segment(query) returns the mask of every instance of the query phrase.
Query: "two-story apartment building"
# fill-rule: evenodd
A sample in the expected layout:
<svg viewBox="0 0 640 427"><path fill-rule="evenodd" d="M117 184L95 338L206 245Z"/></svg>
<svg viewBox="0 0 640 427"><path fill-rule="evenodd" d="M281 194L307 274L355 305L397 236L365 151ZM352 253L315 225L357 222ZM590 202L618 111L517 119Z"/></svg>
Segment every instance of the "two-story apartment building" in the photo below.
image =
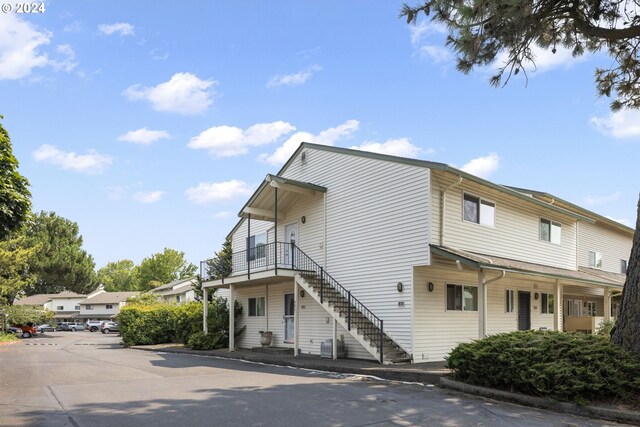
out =
<svg viewBox="0 0 640 427"><path fill-rule="evenodd" d="M80 311L80 302L84 300L88 296L69 291L64 291L57 294L38 294L16 300L13 304L18 305L28 305L40 307L54 312L54 320L56 323L73 321Z"/></svg>
<svg viewBox="0 0 640 427"><path fill-rule="evenodd" d="M163 285L151 290L150 292L157 295L159 299L165 302L182 304L181 303L197 300L194 288L194 284L197 283L196 278L188 278L186 279L179 279Z"/></svg>
<svg viewBox="0 0 640 427"><path fill-rule="evenodd" d="M544 193L502 186L444 164L313 144L303 143L276 175L268 175L238 214L241 218L230 234L233 248L233 274L223 280L211 280L205 260L200 264L204 290L227 289L231 300L237 300L244 309L237 320L230 314L231 327L247 326L237 341L230 339L230 349L259 346L259 331L273 331L272 345L293 348L295 353L319 354L323 340L343 338L349 357L372 358L387 362L403 360L422 362L442 360L456 344L503 331L534 329L594 331L599 321L611 318L612 292L622 288L634 230L590 211Z"/></svg>
<svg viewBox="0 0 640 427"><path fill-rule="evenodd" d="M80 310L78 318L84 320L112 320L119 312L122 307L126 304L126 300L131 297L139 294L139 292L108 292L102 289L99 289L91 294L79 304Z"/></svg>

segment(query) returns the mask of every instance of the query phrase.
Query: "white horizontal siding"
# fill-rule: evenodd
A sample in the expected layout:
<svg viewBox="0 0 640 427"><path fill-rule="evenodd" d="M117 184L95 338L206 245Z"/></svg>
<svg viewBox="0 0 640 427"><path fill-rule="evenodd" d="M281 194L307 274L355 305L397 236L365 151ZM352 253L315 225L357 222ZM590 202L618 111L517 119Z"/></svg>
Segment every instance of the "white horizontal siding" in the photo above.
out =
<svg viewBox="0 0 640 427"><path fill-rule="evenodd" d="M232 237L232 248L233 252L238 252L246 250L246 242L248 229L247 228L247 219L242 219L242 223L235 232ZM252 219L250 224L251 230L250 229L251 235L255 235L266 232L273 227L273 223L268 221L264 221ZM273 236L272 232L268 234L268 238ZM273 241L268 239L267 243L271 243Z"/></svg>
<svg viewBox="0 0 640 427"><path fill-rule="evenodd" d="M248 317L248 299L254 297L267 297L265 286L252 286L250 287L236 287L235 292L235 297L242 308L242 312L240 316L236 317L235 322L236 331L245 326L246 330L238 337L236 337L235 341L237 348L250 348L260 346L260 339L259 330L268 330L267 321L267 316Z"/></svg>
<svg viewBox="0 0 640 427"><path fill-rule="evenodd" d="M446 207L445 238L444 245L480 253L563 268L576 269L576 221L570 218L497 191L466 180L456 187L449 190L446 195ZM463 192L495 202L495 227L489 227L474 223L463 221ZM437 213L432 219L431 240L440 245L440 223L439 216L440 196L442 189L456 182L452 177L440 173L432 181L432 202L434 206L433 212ZM562 223L561 245L539 240L539 225L541 217Z"/></svg>
<svg viewBox="0 0 640 427"><path fill-rule="evenodd" d="M578 229L578 265L581 266L589 267L589 251L602 253L602 270L615 273L621 273L621 260L629 261L632 244L632 235L610 229L598 224L592 224L581 222Z"/></svg>
<svg viewBox="0 0 640 427"><path fill-rule="evenodd" d="M297 201L290 209L286 211L284 219L278 221L278 241L285 242L284 233L286 224L297 223L298 229L298 237L297 244L301 250L321 266L324 265L324 194L319 193L315 196L303 196L297 199ZM302 217L305 217L305 223L302 222Z"/></svg>
<svg viewBox="0 0 640 427"><path fill-rule="evenodd" d="M412 266L427 264L429 260L429 193L430 171L425 168L321 150L306 149L307 162L304 166L296 158L281 175L289 178L326 186L327 220L327 271L378 316L384 320L385 331L405 349L411 352L411 320ZM404 292L400 293L395 289L399 281L404 284ZM303 245L306 236L301 235Z"/></svg>

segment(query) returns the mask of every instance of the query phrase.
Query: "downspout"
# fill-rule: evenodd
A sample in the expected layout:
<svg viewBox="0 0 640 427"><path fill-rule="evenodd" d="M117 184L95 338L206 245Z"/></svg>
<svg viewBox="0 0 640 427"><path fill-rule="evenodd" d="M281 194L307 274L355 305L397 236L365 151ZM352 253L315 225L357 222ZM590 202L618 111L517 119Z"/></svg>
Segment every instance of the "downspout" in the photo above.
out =
<svg viewBox="0 0 640 427"><path fill-rule="evenodd" d="M484 338L487 333L488 304L487 303L487 285L493 282L503 279L506 275L506 270L501 270L501 275L485 281L485 271L481 268L478 275L478 292L480 300L480 304L478 308L479 319L479 338Z"/></svg>
<svg viewBox="0 0 640 427"><path fill-rule="evenodd" d="M486 285L499 280L503 279L506 275L506 270L501 270L501 275L488 280L485 280L484 283Z"/></svg>
<svg viewBox="0 0 640 427"><path fill-rule="evenodd" d="M440 224L440 237L439 241L441 246L444 246L445 228L446 203L446 193L451 189L461 184L463 180L463 176L458 176L458 180L452 184L444 188L441 192L441 201Z"/></svg>

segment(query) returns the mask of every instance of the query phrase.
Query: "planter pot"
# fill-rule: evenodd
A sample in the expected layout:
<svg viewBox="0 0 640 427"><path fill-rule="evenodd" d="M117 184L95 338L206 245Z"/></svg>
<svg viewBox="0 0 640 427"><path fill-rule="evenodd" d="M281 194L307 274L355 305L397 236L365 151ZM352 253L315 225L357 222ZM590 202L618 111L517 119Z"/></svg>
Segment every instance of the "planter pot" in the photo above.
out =
<svg viewBox="0 0 640 427"><path fill-rule="evenodd" d="M268 346L271 344L273 333L270 331L266 331L264 332L260 332L260 342L262 346Z"/></svg>

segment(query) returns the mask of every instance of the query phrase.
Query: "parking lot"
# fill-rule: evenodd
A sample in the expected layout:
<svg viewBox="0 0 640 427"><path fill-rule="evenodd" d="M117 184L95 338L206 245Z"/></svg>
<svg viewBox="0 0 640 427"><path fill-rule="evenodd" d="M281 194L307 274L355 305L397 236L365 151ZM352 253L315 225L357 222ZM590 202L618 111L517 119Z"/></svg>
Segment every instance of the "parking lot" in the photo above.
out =
<svg viewBox="0 0 640 427"><path fill-rule="evenodd" d="M118 335L84 332L49 333L0 347L0 426L172 426L179 424L190 426L234 425L344 425L515 426L599 426L612 424L515 405L484 400L423 385L394 383L321 372L248 363L239 361L189 355L153 353L122 348Z"/></svg>

